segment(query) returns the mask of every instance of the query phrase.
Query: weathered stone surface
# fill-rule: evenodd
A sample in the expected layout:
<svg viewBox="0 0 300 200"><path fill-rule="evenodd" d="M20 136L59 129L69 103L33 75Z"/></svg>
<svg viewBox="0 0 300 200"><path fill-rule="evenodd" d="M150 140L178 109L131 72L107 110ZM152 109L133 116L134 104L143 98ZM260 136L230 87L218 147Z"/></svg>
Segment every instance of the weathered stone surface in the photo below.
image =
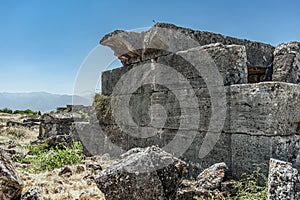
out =
<svg viewBox="0 0 300 200"><path fill-rule="evenodd" d="M295 189L296 185L296 182L298 182L298 170L297 170L291 166L293 165L290 163L274 159L270 159L270 166L268 180L268 200L286 200L290 199L291 200L295 199L295 195L296 193Z"/></svg>
<svg viewBox="0 0 300 200"><path fill-rule="evenodd" d="M101 170L102 170L102 168L100 164L96 162L92 161L88 161L87 163L86 161L86 167L89 168L93 169L94 171Z"/></svg>
<svg viewBox="0 0 300 200"><path fill-rule="evenodd" d="M68 176L66 177L72 176L73 173L71 169L67 166L65 168L64 166L61 170L58 175L61 176Z"/></svg>
<svg viewBox="0 0 300 200"><path fill-rule="evenodd" d="M58 113L48 114L48 113L41 116L40 121L40 127L39 134L38 138L41 139L48 138L52 136L61 135L69 135L72 129L71 128L73 122L78 120L82 120L82 115L81 115L77 113Z"/></svg>
<svg viewBox="0 0 300 200"><path fill-rule="evenodd" d="M299 128L300 118L299 113L300 105L299 101L300 89L299 85L279 82L264 82L255 84L240 84L227 86L227 96L228 110L224 130L226 132L221 134L217 143L209 154L203 159L199 159L200 144L202 144L210 119L210 100L202 101L199 127L199 131L189 149L182 155L186 159L198 162L204 167L208 167L214 163L222 161L228 164L228 166L234 177L239 177L242 173L247 172L251 173L255 168L252 164L263 163L268 164L271 154L274 158L283 159L292 163L296 167L300 169L299 145ZM138 146L143 147L151 145L158 145L162 147L168 144L176 135L179 121L174 120L177 116L192 120L192 116L186 116L179 112L176 106L176 101L172 100L170 93L165 93L153 92L153 97L150 102L145 103L148 94L144 96L141 94L132 107L133 111L141 110L143 112L133 112L133 117L138 119L144 123L150 115L139 115L147 110L147 105L153 103L158 103L165 106L169 113L174 115L165 123L163 132L153 137L145 139L137 138L132 138L128 135L120 130L115 129L109 132L113 142L128 149ZM186 130L184 134L189 135L192 131ZM263 172L267 173L267 168L264 167ZM199 96L199 100L203 100L203 96ZM131 97L135 99L135 94ZM143 109L138 109L140 105ZM181 99L189 97L187 96Z"/></svg>
<svg viewBox="0 0 300 200"><path fill-rule="evenodd" d="M104 170L102 172L100 176L96 178L96 183L98 187L105 195L106 199L163 199L173 196L181 180L182 174L182 167L186 163L180 160L179 160L157 147L152 146L144 149L138 148L132 149L121 156L121 159L115 162L110 166Z"/></svg>
<svg viewBox="0 0 300 200"><path fill-rule="evenodd" d="M72 134L76 141L81 141L83 145L84 154L89 156L94 155L102 155L108 153L110 154L110 156L116 157L125 152L127 148L126 142L122 144L126 146L122 146L120 141L126 141L126 134L118 134L118 129L112 126L102 125L104 124L99 125L99 122L95 123L81 122L74 122L72 126ZM114 148L117 146L119 148ZM121 137L124 136L124 138Z"/></svg>
<svg viewBox="0 0 300 200"><path fill-rule="evenodd" d="M101 44L110 47L114 51L116 56L121 60L124 65L126 65L156 58L160 56L167 55L171 52L175 52L189 49L195 47L215 43L221 43L225 45L230 45L234 44L238 45L242 45L246 47L247 55L247 59L250 66L268 66L272 61L274 48L273 46L257 42L230 37L208 32L197 31L190 29L176 26L172 24L161 23L157 23L150 30L140 33L120 31L116 31L104 36L100 43Z"/></svg>
<svg viewBox="0 0 300 200"><path fill-rule="evenodd" d="M73 144L75 141L72 135L55 135L57 136L52 136L46 139L46 141L50 146L54 146L54 147L58 145L62 145L67 147L70 148L71 148Z"/></svg>
<svg viewBox="0 0 300 200"><path fill-rule="evenodd" d="M198 163L205 168L217 162L225 162L228 166L229 170L228 174L237 179L244 172L251 173L255 168L253 164L261 163L267 165L261 170L266 174L270 157L291 162L296 168L300 169L300 111L300 89L299 85L282 82L298 83L299 59L299 43L295 42L280 45L276 48L266 44L233 38L211 33L196 31L179 27L169 24L159 23L149 30L141 33L131 33L120 31L105 36L100 43L113 49L122 62L124 67L104 72L102 76L102 94L111 95L116 85L124 74L131 71L135 72L128 85L134 86L141 80L146 80L149 74L155 74L152 82L139 88L132 94L122 90L120 95L114 98L118 100L130 95L129 111L134 122L141 128L150 128L156 133L152 137L144 138L134 137L130 135L136 129L124 120L119 121L130 131L124 133L123 129L118 126L112 117L110 122L105 121L106 137L114 143L126 150L135 147L146 147L150 145L156 145L163 147L170 143L176 135L180 126L184 122L190 125L180 133L184 139L190 136L194 130L198 132L193 142L183 155L183 160L191 160ZM201 73L194 68L190 60L197 62L201 60L201 56L193 56L195 52L204 51L210 55L222 77L222 86L226 85L226 92L227 110L225 124L216 144L205 158L199 159L199 152L212 118L212 91L208 90L207 82L208 76L201 77ZM170 76L171 70L167 72L154 73L159 64L169 66L181 75ZM192 98L194 94L198 100L199 116L192 114L195 109L187 100ZM149 73L139 74L133 70L148 65ZM170 80L177 80L164 85L155 83L156 80ZM273 80L278 80L279 82L260 82L272 79L273 61L275 55ZM180 92L177 96L170 88ZM184 83L183 79L188 81L188 87ZM215 82L215 87L221 84ZM153 105L158 105L153 110ZM255 84L244 84L248 82ZM210 73L215 77L215 73ZM123 81L122 85L127 85Z"/></svg>
<svg viewBox="0 0 300 200"><path fill-rule="evenodd" d="M40 189L36 187L32 188L27 191L23 194L21 199L24 200L42 200L44 199L42 194L41 193Z"/></svg>
<svg viewBox="0 0 300 200"><path fill-rule="evenodd" d="M81 142L83 146L83 151L84 155L88 156L93 155L89 148L85 145L89 144L83 139L90 138L92 134L82 134L84 129L88 132L96 129L92 122L83 122L85 115L74 112L75 113L61 113L45 114L41 117L40 122L41 120L38 139L45 139L47 143L53 146L59 145L63 145L67 147L71 148L74 142ZM90 110L90 107L85 108ZM82 111L83 109L81 106L80 108ZM94 142L95 144L95 139Z"/></svg>
<svg viewBox="0 0 300 200"><path fill-rule="evenodd" d="M284 136L258 136L243 134L231 134L231 154L232 166L231 170L234 178L238 178L244 173L252 173L256 168L255 164L260 164L261 170L262 173L267 174L268 170L269 159L272 158L280 159L281 160L292 163L295 168L300 169L299 165L300 163L300 135L295 135L286 137Z"/></svg>
<svg viewBox="0 0 300 200"><path fill-rule="evenodd" d="M300 118L299 113L300 105L298 100L300 93L300 87L294 84L275 82L265 82L256 84L234 85L227 88L230 96L229 107L230 118L225 128L226 133L231 133L230 146L230 150L232 165L231 171L234 177L238 177L245 172L251 173L256 167L252 165L258 163L262 164L262 172L267 174L267 168L270 157L290 162L298 169L300 169L300 160L299 156L300 150L299 124Z"/></svg>
<svg viewBox="0 0 300 200"><path fill-rule="evenodd" d="M280 81L299 84L300 82L300 43L298 42L290 42L288 43L284 43L277 46L274 52L273 74L273 76L272 80L276 81Z"/></svg>
<svg viewBox="0 0 300 200"><path fill-rule="evenodd" d="M230 96L228 99L230 116L229 127L226 127L226 132L233 133L242 133L254 135L286 135L299 134L300 111L299 113L300 103L298 100L300 96L300 89L299 85L277 82L261 82L263 83L249 84L233 85L227 88Z"/></svg>
<svg viewBox="0 0 300 200"><path fill-rule="evenodd" d="M207 168L208 168L216 163L223 162L225 162L229 169L230 169L227 173L227 175L231 176L232 163L231 156L231 136L230 134L222 133L221 134L218 138L218 140L216 144L209 153L208 155L203 158L199 157L201 146L207 133L205 132L200 131L195 138L193 142L184 154L183 153L182 159L191 161L199 163L201 171Z"/></svg>
<svg viewBox="0 0 300 200"><path fill-rule="evenodd" d="M208 199L213 192L205 189L196 187L196 181L193 181L183 180L181 184L179 189L176 192L175 200L182 200L193 199L196 197L198 197L204 199Z"/></svg>
<svg viewBox="0 0 300 200"><path fill-rule="evenodd" d="M192 65L200 61L196 55L208 57L202 62L214 62L213 66L209 64L211 68L215 67L223 78L223 84L227 85L247 83L247 56L245 47L240 45L225 45L217 43L189 49L158 58L155 62L149 62L139 64L141 65L149 65L147 73L155 73L156 78L159 79L170 77L170 72L159 71L158 68L151 67L151 65L155 66L161 64L173 68L185 78L193 88L208 89L205 80L206 77L201 77L200 73L205 74L205 72L200 72ZM111 94L115 86L120 79L122 75L129 71L134 67L138 67L138 63L133 65L126 66L108 71L102 72L102 94L107 95ZM185 86L184 81L177 77L172 77L177 79L173 81L169 81L172 87L178 89L189 89ZM152 87L144 88L137 93L143 92L144 94L155 91L159 92L164 90L154 84L150 86ZM130 85L137 85L136 81L140 81L139 74L136 73L131 80ZM205 64L203 63L198 63L199 67ZM211 69L210 72L213 73L215 69ZM168 83L163 86L168 87ZM214 84L218 83L216 80Z"/></svg>
<svg viewBox="0 0 300 200"><path fill-rule="evenodd" d="M227 165L224 163L216 163L203 171L198 176L196 181L191 181L185 180L180 184L179 188L176 193L175 199L178 200L192 199L195 197L203 198L206 199L210 199L212 194L213 195L217 196L222 192L229 192L225 190L230 189L232 189L230 187L224 188L226 187L221 188L221 186L224 180L225 174L228 169Z"/></svg>
<svg viewBox="0 0 300 200"><path fill-rule="evenodd" d="M20 198L22 189L23 188L23 184L12 164L12 162L6 156L2 149L1 151L0 149L0 186L1 184L0 191L0 199L7 200L11 200L15 199Z"/></svg>
<svg viewBox="0 0 300 200"><path fill-rule="evenodd" d="M203 188L209 190L219 189L224 178L225 174L225 173L228 169L227 165L224 163L217 163L215 164L201 172L197 178L197 187Z"/></svg>

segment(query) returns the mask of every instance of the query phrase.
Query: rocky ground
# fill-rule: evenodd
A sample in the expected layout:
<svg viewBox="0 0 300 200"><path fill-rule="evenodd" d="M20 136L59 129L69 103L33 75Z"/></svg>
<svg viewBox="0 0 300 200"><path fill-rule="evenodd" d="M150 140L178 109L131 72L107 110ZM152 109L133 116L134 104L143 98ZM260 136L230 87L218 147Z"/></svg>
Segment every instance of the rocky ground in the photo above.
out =
<svg viewBox="0 0 300 200"><path fill-rule="evenodd" d="M38 172L28 171L25 165L15 162L13 164L24 185L22 192L23 196L28 190L36 188L36 191L40 192L44 199L44 200L57 199L71 200L76 199L84 200L93 199L105 199L103 194L97 187L92 177L97 174L102 169L109 165L112 161L109 156L103 156L85 157L81 163L73 165L66 166L60 169L48 170ZM23 115L0 113L0 148L4 149L11 158L14 155L22 155L26 154L26 150L24 147L37 139L39 126L35 126L31 128L23 127L6 127L6 122L11 121L20 122L27 117Z"/></svg>
<svg viewBox="0 0 300 200"><path fill-rule="evenodd" d="M299 199L300 193L295 187L299 182L298 171L292 167L292 164L278 160L271 159L270 165L269 178L257 171L238 180L232 180L228 175L228 168L225 162L217 163L206 169L201 169L194 163L177 158L156 146L152 146L144 148L134 148L121 155L117 160L106 154L89 157L84 156L82 145L79 149L75 148L77 142L73 141L72 147L51 147L50 140L38 139L40 125L38 123L31 126L24 126L23 120L29 116L6 114L0 113L0 199L33 200L88 200L92 199L121 200L132 200L159 199L164 200L211 199L232 200L249 199L262 200L267 198L267 192L270 199L291 199ZM71 155L72 163L78 163L69 165L64 162L69 159L66 155ZM13 126L7 124L11 121L21 123ZM43 162L47 163L46 168L34 168L38 165L43 167ZM269 187L259 184L259 182L268 183ZM51 158L51 164L49 165L47 158ZM60 161L60 167L54 166ZM59 152L65 152L62 154L55 154ZM46 143L47 148L43 147Z"/></svg>

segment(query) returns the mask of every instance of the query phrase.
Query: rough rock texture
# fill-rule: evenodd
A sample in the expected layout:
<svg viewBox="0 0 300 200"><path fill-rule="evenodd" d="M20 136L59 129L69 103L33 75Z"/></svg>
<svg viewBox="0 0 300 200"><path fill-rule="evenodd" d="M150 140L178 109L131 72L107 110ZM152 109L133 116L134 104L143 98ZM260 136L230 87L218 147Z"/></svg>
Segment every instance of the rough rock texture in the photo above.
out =
<svg viewBox="0 0 300 200"><path fill-rule="evenodd" d="M71 136L73 135L55 135L57 136L52 136L46 139L46 143L52 146L61 145L63 145L69 148L71 148L73 144L75 141L74 142L74 137Z"/></svg>
<svg viewBox="0 0 300 200"><path fill-rule="evenodd" d="M255 168L252 164L262 163L266 164L262 171L266 174L268 170L267 167L270 157L279 159L290 162L298 169L300 169L300 140L299 131L300 117L299 113L300 103L298 100L300 96L300 85L280 82L263 82L254 84L236 84L226 87L227 103L227 114L225 125L217 143L209 154L204 159L199 159L199 150L206 132L209 121L211 104L208 97L205 101L205 92L200 93L201 89L199 89L199 98L202 104L200 108L200 118L199 131L194 140L183 156L185 159L200 163L203 169L217 162L226 162L229 168L229 173L236 179L245 172L251 173ZM138 119L146 124L148 115L145 114L149 105L156 103L162 104L168 111L171 120L165 123L163 132L156 136L146 139L131 139L130 136L117 129L108 133L114 143L129 149L136 146L144 147L154 144L164 146L176 135L179 122L175 120L177 116L186 117L187 120L192 120L191 116L178 113L176 101L167 102L171 98L171 93L156 92L152 92L153 97L149 97L149 93L144 94L140 94L136 100L135 93L132 97L133 106L131 107L134 118ZM189 136L192 130L186 130L184 133ZM112 124L107 126L113 127L116 125ZM189 98L183 96L182 99Z"/></svg>
<svg viewBox="0 0 300 200"><path fill-rule="evenodd" d="M234 44L238 45L242 45L246 47L248 66L262 66L267 67L272 62L274 47L270 45L226 36L209 32L197 31L190 29L176 26L172 24L162 23L157 23L150 30L140 33L122 31L118 30L106 35L101 39L100 44L110 47L115 53L115 54L121 61L125 65L133 64L138 62L152 59L163 55L167 55L171 52L175 52L189 49L197 46L201 46L214 43L221 43L225 45L230 45Z"/></svg>
<svg viewBox="0 0 300 200"><path fill-rule="evenodd" d="M71 127L73 122L82 119L81 115L77 113L60 113L48 114L48 113L41 116L40 121L39 139L50 138L48 137L59 135L69 135L72 129Z"/></svg>
<svg viewBox="0 0 300 200"><path fill-rule="evenodd" d="M59 144L71 148L74 142L78 141L83 144L83 151L84 155L89 156L94 155L86 146L87 143L82 141L82 140L91 135L87 134L79 134L83 132L83 127L89 134L89 130L92 130L94 126L88 122L83 122L84 118L84 114L80 114L76 112L71 112L69 113L61 113L45 114L41 117L40 121L41 121L39 129L39 134L38 138L46 140L49 145L55 146ZM85 107L80 107L81 111ZM87 107L88 109L91 107Z"/></svg>
<svg viewBox="0 0 300 200"><path fill-rule="evenodd" d="M277 46L274 52L273 74L273 78L272 80L276 81L280 81L299 84L300 82L300 43L298 42L290 42L288 43L284 43Z"/></svg>
<svg viewBox="0 0 300 200"><path fill-rule="evenodd" d="M23 184L17 173L14 168L14 167L11 162L6 156L3 150L0 150L0 186L1 184L0 191L0 199L7 200L11 200L19 198L21 196L21 192L23 187Z"/></svg>
<svg viewBox="0 0 300 200"><path fill-rule="evenodd" d="M198 188L196 185L196 181L191 181L183 180L178 190L176 191L175 200L181 200L194 199L194 197L198 197L203 199L209 199L211 193L212 194L213 194L217 191L210 191L202 188Z"/></svg>
<svg viewBox="0 0 300 200"><path fill-rule="evenodd" d="M224 163L217 163L206 169L197 177L197 187L203 188L208 190L212 190L220 188L222 182L225 175L225 173L228 169L227 165L223 162Z"/></svg>
<svg viewBox="0 0 300 200"><path fill-rule="evenodd" d="M300 97L300 87L294 84L275 82L262 82L264 83L251 84L233 85L227 88L230 96L228 102L229 104L230 122L228 126L228 132L235 133L244 133L252 135L267 135L271 136L280 135L284 136L296 134L299 134L300 113L298 112L300 108L300 103L298 100Z"/></svg>
<svg viewBox="0 0 300 200"><path fill-rule="evenodd" d="M300 89L299 85L275 82L264 82L264 83L237 85L233 85L227 88L229 97L228 105L229 109L229 118L223 130L231 135L230 139L226 145L230 145L230 154L232 163L231 170L234 177L238 177L245 172L251 172L256 168L252 165L259 163L266 165L261 170L266 174L268 170L267 167L271 157L293 163L296 167L300 169L299 149L300 145L299 129L300 117L299 113L300 103L299 101Z"/></svg>
<svg viewBox="0 0 300 200"><path fill-rule="evenodd" d="M143 200L154 199L160 199L169 198L173 196L181 180L182 174L182 167L186 163L180 160L179 160L157 147L152 146L144 149L138 148L132 149L121 156L121 159L115 162L103 171L100 176L96 178L96 183L99 189L104 193L107 200L113 199L134 200L139 199Z"/></svg>
<svg viewBox="0 0 300 200"><path fill-rule="evenodd" d="M72 176L73 173L71 169L67 166L65 168L64 166L61 170L58 175L61 176L68 176L66 177Z"/></svg>
<svg viewBox="0 0 300 200"><path fill-rule="evenodd" d="M286 200L290 199L291 200L295 199L296 191L296 184L299 180L298 179L298 170L292 167L292 164L290 163L274 159L270 159L270 166L268 180L268 200Z"/></svg>
<svg viewBox="0 0 300 200"><path fill-rule="evenodd" d="M111 95L114 87L120 79L122 75L129 71L134 67L145 65L149 66L147 72L157 73L157 78L170 76L169 71L164 73L156 68L151 67L159 64L168 66L174 69L186 78L193 87L203 89L199 91L205 94L208 93L207 88L206 77L201 77L201 73L206 76L204 67L216 68L223 78L223 85L227 85L247 83L247 56L245 47L240 45L225 45L218 43L214 44L211 44L199 47L192 48L184 51L180 51L173 54L160 57L154 61L126 66L108 71L102 72L102 95ZM174 82L176 89L186 89L183 84L180 78L177 82ZM214 69L208 69L208 73L216 73ZM196 68L192 65L199 65L200 71ZM199 61L199 56L205 57L204 59ZM136 80L132 80L132 84L134 84ZM213 64L209 64L209 62L214 62ZM151 88L158 88L153 86ZM148 92L146 89L144 92ZM216 81L215 84L219 82ZM202 61L202 63L198 62Z"/></svg>
<svg viewBox="0 0 300 200"><path fill-rule="evenodd" d="M21 199L24 200L42 200L44 199L42 194L41 193L40 189L36 187L32 188L27 191L23 194Z"/></svg>
<svg viewBox="0 0 300 200"><path fill-rule="evenodd" d="M176 145L172 150L176 151L188 146L181 158L199 163L202 168L206 168L217 162L225 162L229 169L228 174L237 179L245 172L251 173L255 168L252 164L259 163L268 164L270 157L290 162L300 170L300 111L300 87L296 84L277 82L260 82L272 79L272 71L274 67L274 77L287 77L278 81L297 83L299 44L295 42L281 45L275 49L271 45L228 37L217 34L192 30L175 26L170 24L159 23L147 31L140 33L117 31L107 35L101 40L99 44L110 47L120 59L124 66L120 68L107 71L102 73L102 94L111 96L112 115L118 113L114 109L118 102L130 94L129 111L119 113L123 120L117 120L113 117L101 124L105 127L106 139L125 150L135 147L146 147L152 145L164 147L170 144L177 135L181 136L183 142L194 134L193 143L186 145ZM215 98L221 101L226 99L226 108L218 110L218 117L214 118L213 114ZM203 144L214 148L203 158L199 157ZM138 135L144 127L152 133L151 137L143 138ZM221 121L225 123L214 126L223 129L209 132L210 125ZM136 89L131 93L126 89L116 94L120 85ZM216 98L214 94L223 94L220 86L225 86L226 97ZM198 103L197 107L188 101L196 96ZM140 80L148 80L146 85L136 87ZM157 71L161 65L171 67L165 71ZM211 66L211 60L216 64L216 68L219 73L215 72ZM207 137L215 135L219 138L208 141ZM131 73L128 83L122 78ZM134 122L139 128L135 137ZM198 69L201 63L206 63L206 67ZM186 122L187 126L181 131L182 124ZM123 113L130 113L129 117L123 117ZM261 170L265 173L269 170L265 167ZM125 120L132 117L133 123ZM222 115L222 111L226 109L226 114ZM145 73L138 73L140 68ZM172 75L174 69L178 74ZM199 114L194 113L199 108ZM123 102L118 104L125 107ZM211 88L218 88L214 92ZM203 51L207 54L198 54ZM209 82L212 76L214 81ZM184 84L187 79L188 86ZM205 55L208 59L204 61Z"/></svg>
<svg viewBox="0 0 300 200"><path fill-rule="evenodd" d="M228 192L230 191L226 191L232 189L229 187L224 187L225 182L223 182L224 180L225 174L228 169L227 165L224 163L217 163L206 169L198 175L197 180L195 181L190 181L184 180L180 185L178 190L177 190L175 199L178 200L192 199L196 196L201 197L207 199L207 198L211 198L211 194L217 195L222 192ZM223 186L222 188L222 183L224 183Z"/></svg>

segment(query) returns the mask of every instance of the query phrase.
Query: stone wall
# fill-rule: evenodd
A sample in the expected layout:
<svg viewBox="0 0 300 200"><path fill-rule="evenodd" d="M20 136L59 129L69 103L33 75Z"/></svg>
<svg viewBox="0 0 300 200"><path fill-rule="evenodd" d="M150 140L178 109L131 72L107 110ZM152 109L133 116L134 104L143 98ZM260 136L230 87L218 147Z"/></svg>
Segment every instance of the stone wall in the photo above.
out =
<svg viewBox="0 0 300 200"><path fill-rule="evenodd" d="M158 23L150 30L140 33L117 31L105 36L100 43L111 48L123 63L124 67L102 72L102 94L112 96L130 95L130 113L134 122L141 127L152 127L158 134L145 139L131 136L123 132L118 124L113 119L102 124L106 130L106 135L125 150L135 147L144 147L152 145L165 146L176 136L182 119L193 124L195 119L199 120L197 128L191 127L182 134L188 136L196 129L197 133L193 142L183 155L183 159L190 160L200 163L205 168L217 162L225 162L229 167L232 177L238 177L245 172L252 172L255 168L253 164L264 163L263 171L267 173L269 159L274 158L290 162L299 170L300 166L300 116L299 112L300 106L299 98L300 94L300 85L290 83L298 83L298 60L299 49L296 42L283 44L275 49L272 45L229 37L207 32L196 31L167 24ZM218 141L210 153L204 158L199 158L199 151L208 130L212 113L212 97L207 84L207 78L199 73L187 59L195 64L201 57L188 58L189 54L202 51L207 52L216 65L222 79L222 83L225 87L227 109L225 122ZM152 84L145 85L139 88L132 94L114 94L113 91L123 75L139 67L148 65L150 73L156 70L153 64L160 64L169 66L174 69L184 77L193 88L188 89L179 81L172 85L172 90L179 91L179 97L170 91L168 85L164 87L160 85ZM183 110L188 110L189 106L181 103L192 97L191 89L194 93L198 100L200 119ZM149 115L149 110L153 104L160 104L165 109L167 116L161 116L152 110ZM154 76L156 80L167 78L169 74L165 73L158 73ZM135 73L130 83L134 85L141 75ZM187 43L181 42L186 40L185 36L193 38L196 42ZM265 79L272 79L272 73L275 80L286 82L261 82ZM174 30L178 31L186 36L171 34ZM162 129L160 122L167 117ZM160 50L152 48L157 44ZM142 45L143 49L134 49ZM173 51L161 51L168 48ZM164 32L165 28L172 32ZM156 121L159 125L155 127Z"/></svg>

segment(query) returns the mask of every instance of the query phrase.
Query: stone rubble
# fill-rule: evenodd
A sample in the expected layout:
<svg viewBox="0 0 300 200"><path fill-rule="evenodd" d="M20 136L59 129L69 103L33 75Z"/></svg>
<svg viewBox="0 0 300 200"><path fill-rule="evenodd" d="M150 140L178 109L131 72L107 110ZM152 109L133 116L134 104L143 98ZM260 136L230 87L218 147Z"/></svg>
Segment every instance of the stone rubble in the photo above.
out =
<svg viewBox="0 0 300 200"><path fill-rule="evenodd" d="M197 178L197 187L203 188L209 190L214 190L220 188L224 178L225 174L225 173L228 169L227 165L223 162L224 163L217 163L206 169L202 172L201 172Z"/></svg>
<svg viewBox="0 0 300 200"><path fill-rule="evenodd" d="M270 162L269 170L268 183L268 200L294 200L296 196L296 183L299 182L298 177L298 170L294 168L293 168L291 163L282 161L275 159L271 159Z"/></svg>
<svg viewBox="0 0 300 200"><path fill-rule="evenodd" d="M125 200L152 200L170 198L175 194L176 190L180 183L182 176L182 168L186 163L176 158L157 147L153 146L144 149L138 148L133 149L125 153L120 160L116 161L110 166L103 170L100 176L95 180L99 189L105 194L106 200L116 200L120 199Z"/></svg>
<svg viewBox="0 0 300 200"><path fill-rule="evenodd" d="M43 195L41 193L40 189L37 187L33 187L35 188L32 188L25 192L22 196L21 200L44 200Z"/></svg>
<svg viewBox="0 0 300 200"><path fill-rule="evenodd" d="M1 184L0 191L0 199L7 200L11 200L19 198L21 195L22 190L23 186L23 183L17 173L11 161L5 154L3 150L1 148L0 153L0 186Z"/></svg>
<svg viewBox="0 0 300 200"><path fill-rule="evenodd" d="M224 163L217 163L204 170L200 173L195 181L193 181L183 180L179 188L176 192L176 200L181 200L192 199L196 196L204 198L211 198L211 194L218 196L221 192L225 193L230 191L235 183L236 182L229 181L226 182L224 178L225 178L225 174L228 169L227 165L223 162ZM231 186L228 185L231 184Z"/></svg>

